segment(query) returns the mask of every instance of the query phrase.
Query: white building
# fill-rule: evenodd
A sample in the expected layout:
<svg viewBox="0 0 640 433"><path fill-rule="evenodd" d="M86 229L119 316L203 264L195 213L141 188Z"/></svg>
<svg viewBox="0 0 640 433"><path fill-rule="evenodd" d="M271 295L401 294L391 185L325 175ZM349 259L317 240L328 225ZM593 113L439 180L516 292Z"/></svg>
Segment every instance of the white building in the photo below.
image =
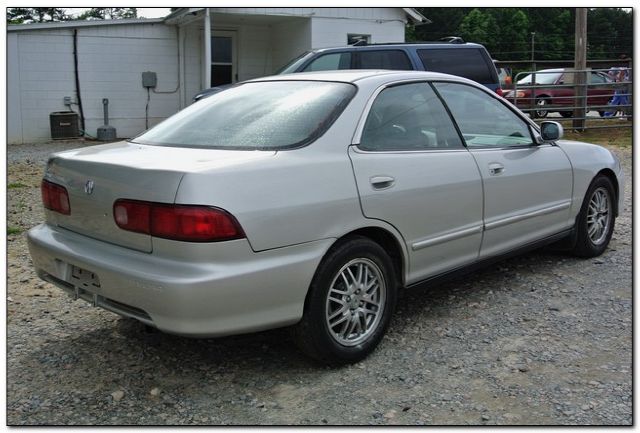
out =
<svg viewBox="0 0 640 433"><path fill-rule="evenodd" d="M70 97L73 111L78 112L81 101L86 133L95 136L98 127L103 124L103 98L108 98L110 124L116 128L118 137L132 137L190 104L193 96L211 84L234 82L272 74L291 59L310 49L346 45L355 38L363 38L372 43L403 42L406 23L429 22L413 8L182 8L162 19L135 19L79 21L8 26L7 37L8 93L8 143L21 143L51 140L49 113L68 110L63 98ZM149 91L142 85L142 74L146 71L156 72L157 86Z"/></svg>

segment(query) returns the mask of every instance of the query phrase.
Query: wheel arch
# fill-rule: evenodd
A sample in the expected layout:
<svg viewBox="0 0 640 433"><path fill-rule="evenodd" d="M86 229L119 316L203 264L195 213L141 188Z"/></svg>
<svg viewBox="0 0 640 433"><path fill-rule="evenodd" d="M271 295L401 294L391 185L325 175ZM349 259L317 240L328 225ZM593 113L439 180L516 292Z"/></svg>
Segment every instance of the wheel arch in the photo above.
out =
<svg viewBox="0 0 640 433"><path fill-rule="evenodd" d="M361 236L369 239L381 246L388 253L393 265L399 287L404 287L406 282L406 277L408 269L408 256L406 251L403 247L403 242L400 236L387 228L379 226L371 225L354 229L338 237L332 245L326 251L321 261L338 245L348 241L350 238Z"/></svg>
<svg viewBox="0 0 640 433"><path fill-rule="evenodd" d="M534 95L536 100L540 99L544 99L550 102L551 105L553 105L552 102L553 101L552 96L545 93L541 93L541 94Z"/></svg>
<svg viewBox="0 0 640 433"><path fill-rule="evenodd" d="M619 199L619 186L618 179L614 172L609 168L604 168L597 173L594 179L600 176L604 176L608 178L611 182L613 184L615 196L613 202L614 210L614 214L617 218L619 215L619 211L618 207Z"/></svg>

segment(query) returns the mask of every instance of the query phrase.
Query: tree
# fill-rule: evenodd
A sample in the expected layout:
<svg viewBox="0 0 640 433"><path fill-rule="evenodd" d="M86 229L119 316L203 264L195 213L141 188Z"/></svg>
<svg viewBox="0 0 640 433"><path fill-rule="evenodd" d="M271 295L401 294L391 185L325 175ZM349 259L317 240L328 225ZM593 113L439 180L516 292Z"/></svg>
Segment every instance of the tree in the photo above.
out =
<svg viewBox="0 0 640 433"><path fill-rule="evenodd" d="M59 21L64 21L70 19L69 17L62 8L7 8L7 23L10 24L37 23Z"/></svg>
<svg viewBox="0 0 640 433"><path fill-rule="evenodd" d="M496 22L492 15L477 8L475 8L464 17L458 28L459 35L466 41L479 43L484 45L491 52L496 45L498 30Z"/></svg>
<svg viewBox="0 0 640 433"><path fill-rule="evenodd" d="M445 36L462 36L466 41L482 43L494 58L505 61L514 60L527 60L531 58L531 32L535 32L535 60L571 60L574 55L574 40L575 8L559 7L521 7L513 8L417 8L419 12L431 20L432 24L407 27L407 41L420 40L437 40ZM633 51L633 19L630 9L614 8L590 8L588 12L588 59L616 59L623 55L631 56Z"/></svg>
<svg viewBox="0 0 640 433"><path fill-rule="evenodd" d="M408 41L416 40L425 41L435 41L441 38L449 36L458 36L458 28L461 22L464 18L473 8L416 8L421 14L429 19L433 23L418 25L411 28L414 39L407 38Z"/></svg>
<svg viewBox="0 0 640 433"><path fill-rule="evenodd" d="M492 41L489 45L493 51L495 56L501 59L506 58L514 60L522 60L530 58L530 43L529 20L527 15L520 8L493 8L488 11L495 19L497 34L488 35Z"/></svg>
<svg viewBox="0 0 640 433"><path fill-rule="evenodd" d="M81 14L76 18L79 20L102 19L116 19L137 18L137 8L90 8L89 10Z"/></svg>

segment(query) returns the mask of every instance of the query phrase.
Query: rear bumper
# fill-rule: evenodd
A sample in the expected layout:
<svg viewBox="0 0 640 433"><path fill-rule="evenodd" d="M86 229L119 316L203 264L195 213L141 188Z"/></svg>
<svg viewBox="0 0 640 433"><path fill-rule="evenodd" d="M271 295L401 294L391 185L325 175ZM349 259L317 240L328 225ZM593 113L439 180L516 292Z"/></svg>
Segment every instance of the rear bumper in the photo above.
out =
<svg viewBox="0 0 640 433"><path fill-rule="evenodd" d="M296 323L302 316L305 297L313 275L321 259L334 240L328 239L255 253L245 239L219 243L193 245L194 250L184 254L182 258L166 257L136 251L106 243L43 223L28 232L28 244L35 268L40 277L95 305L136 319L170 333L198 337L209 337L256 331ZM95 274L99 284L80 284L71 277L74 266ZM189 244L176 242L174 253L189 248ZM208 254L200 254L205 248Z"/></svg>

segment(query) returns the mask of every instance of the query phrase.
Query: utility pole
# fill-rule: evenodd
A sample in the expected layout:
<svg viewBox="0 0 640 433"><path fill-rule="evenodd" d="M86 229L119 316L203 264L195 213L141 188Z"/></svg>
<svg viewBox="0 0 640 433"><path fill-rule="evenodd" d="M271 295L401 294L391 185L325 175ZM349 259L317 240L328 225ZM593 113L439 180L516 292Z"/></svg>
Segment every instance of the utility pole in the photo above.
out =
<svg viewBox="0 0 640 433"><path fill-rule="evenodd" d="M536 32L531 32L531 62L534 63L534 55L535 49L534 51L535 43L535 36Z"/></svg>
<svg viewBox="0 0 640 433"><path fill-rule="evenodd" d="M576 72L574 81L575 87L574 93L576 97L575 102L575 106L574 113L573 128L578 131L584 131L586 122L587 90L587 78L586 65L587 43L587 8L576 8L575 27L575 48L574 67L575 71L585 71L583 72Z"/></svg>

